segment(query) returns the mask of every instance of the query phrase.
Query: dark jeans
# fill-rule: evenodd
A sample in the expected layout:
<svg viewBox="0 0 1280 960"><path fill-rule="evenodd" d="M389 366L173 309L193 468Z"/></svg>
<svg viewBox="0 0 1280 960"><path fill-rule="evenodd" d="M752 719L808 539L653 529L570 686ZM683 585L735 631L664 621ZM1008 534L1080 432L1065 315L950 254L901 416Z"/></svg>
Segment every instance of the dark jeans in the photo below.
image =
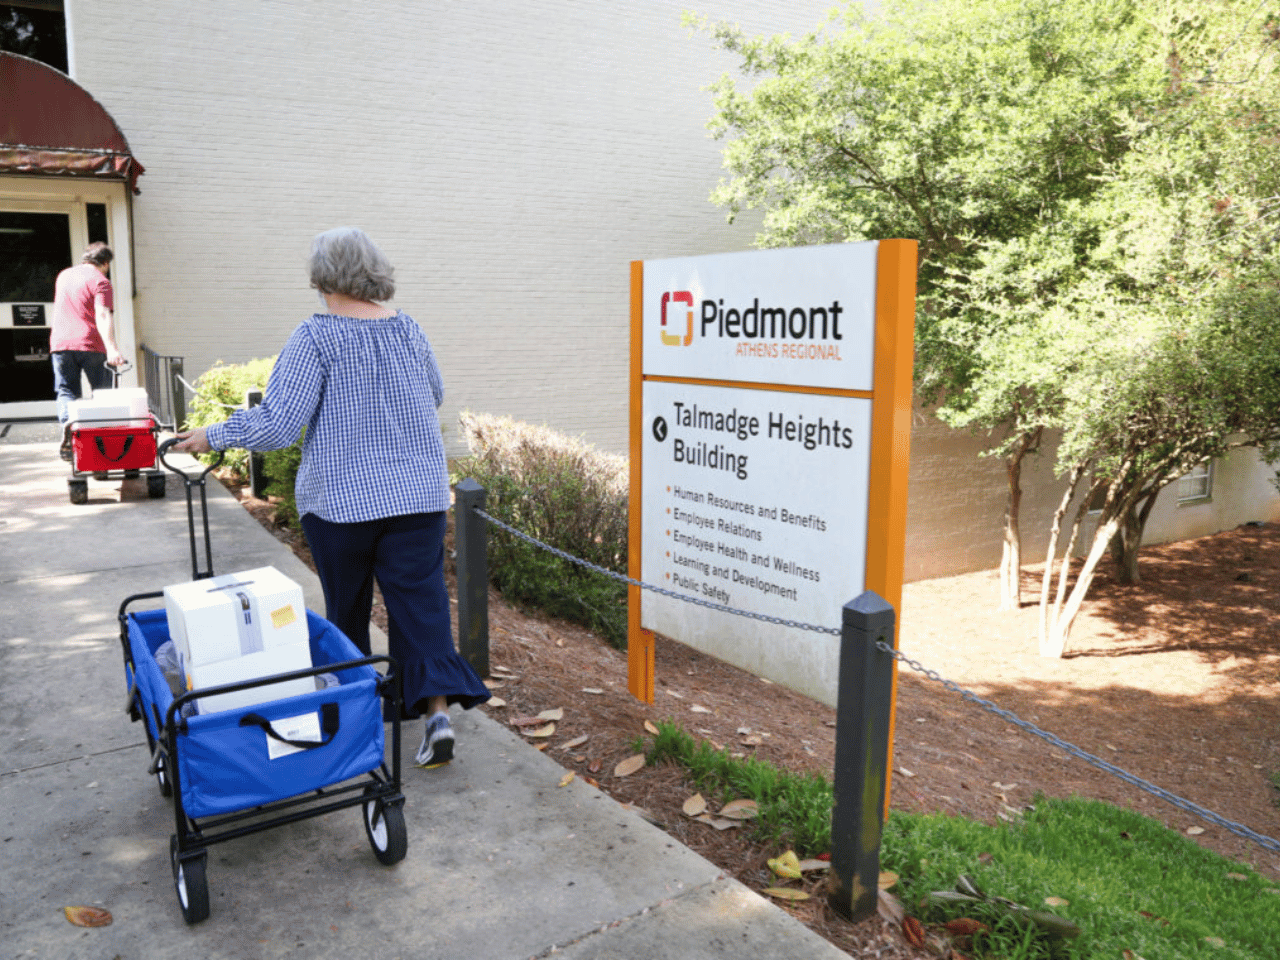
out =
<svg viewBox="0 0 1280 960"><path fill-rule="evenodd" d="M54 377L54 387L57 400L57 416L60 423L66 423L68 418L68 403L81 398L81 375L83 371L93 390L110 388L113 383L113 372L106 366L107 354L98 352L84 351L56 351L51 354Z"/></svg>
<svg viewBox="0 0 1280 960"><path fill-rule="evenodd" d="M468 709L488 699L489 693L470 665L455 650L451 626L451 608L444 572L445 512L395 516L366 522L334 523L308 513L300 518L323 587L327 619L347 635L366 656L370 653L370 617L375 577L380 588L388 616L388 652L395 660L403 685L405 717L415 717L427 711L430 697L441 696Z"/></svg>

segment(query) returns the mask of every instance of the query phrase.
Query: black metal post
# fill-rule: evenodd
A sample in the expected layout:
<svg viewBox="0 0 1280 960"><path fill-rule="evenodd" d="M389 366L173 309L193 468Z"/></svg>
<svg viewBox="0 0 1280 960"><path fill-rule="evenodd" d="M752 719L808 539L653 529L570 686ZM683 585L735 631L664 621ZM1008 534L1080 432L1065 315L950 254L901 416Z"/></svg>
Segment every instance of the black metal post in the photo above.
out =
<svg viewBox="0 0 1280 960"><path fill-rule="evenodd" d="M458 650L482 678L490 673L488 607L487 520L475 512L474 508L484 509L486 493L484 488L471 477L456 484L454 513L455 518L456 579L458 607Z"/></svg>
<svg viewBox="0 0 1280 960"><path fill-rule="evenodd" d="M257 499L263 499L265 491L264 459L261 453L251 451L249 455L249 471L250 491L252 496ZM260 389L250 389L246 391L245 400L246 407L251 409L261 403L263 394Z"/></svg>
<svg viewBox="0 0 1280 960"><path fill-rule="evenodd" d="M880 847L886 791L893 668L893 656L875 646L878 640L894 647L895 613L891 605L870 590L844 605L840 656L832 822L830 903L836 911L856 922L877 910Z"/></svg>

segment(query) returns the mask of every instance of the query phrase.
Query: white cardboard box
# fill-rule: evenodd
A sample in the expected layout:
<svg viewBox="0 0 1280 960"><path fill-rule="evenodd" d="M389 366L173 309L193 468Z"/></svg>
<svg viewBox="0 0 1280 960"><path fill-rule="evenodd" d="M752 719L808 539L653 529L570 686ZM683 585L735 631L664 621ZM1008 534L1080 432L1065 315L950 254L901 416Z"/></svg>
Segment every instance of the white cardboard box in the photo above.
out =
<svg viewBox="0 0 1280 960"><path fill-rule="evenodd" d="M95 390L90 398L71 401L68 405L69 422L81 422L87 427L127 426L132 427L150 427L152 422L145 387Z"/></svg>
<svg viewBox="0 0 1280 960"><path fill-rule="evenodd" d="M166 587L164 591L170 636L174 643L189 690L255 678L312 667L302 587L273 567L265 567ZM315 678L304 678L200 700L201 714L315 691Z"/></svg>
<svg viewBox="0 0 1280 960"><path fill-rule="evenodd" d="M201 689L311 668L309 643L290 645L227 660L187 666L187 680L189 689ZM305 677L198 699L199 714L235 709L316 691L315 677Z"/></svg>

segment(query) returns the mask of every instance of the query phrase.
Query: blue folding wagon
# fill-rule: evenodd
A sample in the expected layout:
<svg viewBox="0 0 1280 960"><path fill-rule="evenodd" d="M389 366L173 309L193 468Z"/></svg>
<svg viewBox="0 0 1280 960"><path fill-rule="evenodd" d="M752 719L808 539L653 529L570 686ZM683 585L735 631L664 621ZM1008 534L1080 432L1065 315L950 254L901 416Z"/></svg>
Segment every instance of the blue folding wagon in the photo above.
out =
<svg viewBox="0 0 1280 960"><path fill-rule="evenodd" d="M337 810L361 805L366 833L377 859L386 866L402 861L408 848L400 773L400 683L394 660L385 656L366 657L333 625L309 610L307 616L312 668L239 683L190 691L175 697L155 654L170 638L165 609L129 609L136 604L164 597L163 590L126 597L118 612L131 720L143 722L151 755L149 771L156 776L161 794L173 800L176 829L169 842L175 888L184 920L191 925L208 918L207 850L210 845ZM193 580L213 576L204 480L220 459L196 476L163 461L171 440L160 446L160 460L183 479L187 494ZM316 691L213 713L198 713L201 698L322 674L330 684ZM207 571L198 569L192 488L200 489ZM391 764L385 763L384 703L391 720ZM298 723L320 731L320 740L296 738Z"/></svg>

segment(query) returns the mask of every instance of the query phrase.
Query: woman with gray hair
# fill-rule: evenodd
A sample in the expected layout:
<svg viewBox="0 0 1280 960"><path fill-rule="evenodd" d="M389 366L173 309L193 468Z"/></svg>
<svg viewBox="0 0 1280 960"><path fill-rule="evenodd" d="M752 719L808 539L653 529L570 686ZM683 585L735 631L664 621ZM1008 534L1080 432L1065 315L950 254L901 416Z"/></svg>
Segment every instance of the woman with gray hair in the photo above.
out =
<svg viewBox="0 0 1280 960"><path fill-rule="evenodd" d="M298 326L278 356L260 406L235 412L227 421L180 434L175 450L197 453L236 447L259 451L289 447L305 429L296 486L297 509L323 586L327 617L368 656L374 579L380 587L387 610L389 650L403 679L405 717L428 717L416 763L431 768L451 760L455 743L447 706L457 703L468 710L491 696L481 680L454 648L444 567L444 537L450 500L445 453L437 411L444 394L437 362L425 334L410 316L381 304L394 296L393 268L381 252L361 230L345 226L317 235L311 248L310 277L326 308Z"/></svg>

